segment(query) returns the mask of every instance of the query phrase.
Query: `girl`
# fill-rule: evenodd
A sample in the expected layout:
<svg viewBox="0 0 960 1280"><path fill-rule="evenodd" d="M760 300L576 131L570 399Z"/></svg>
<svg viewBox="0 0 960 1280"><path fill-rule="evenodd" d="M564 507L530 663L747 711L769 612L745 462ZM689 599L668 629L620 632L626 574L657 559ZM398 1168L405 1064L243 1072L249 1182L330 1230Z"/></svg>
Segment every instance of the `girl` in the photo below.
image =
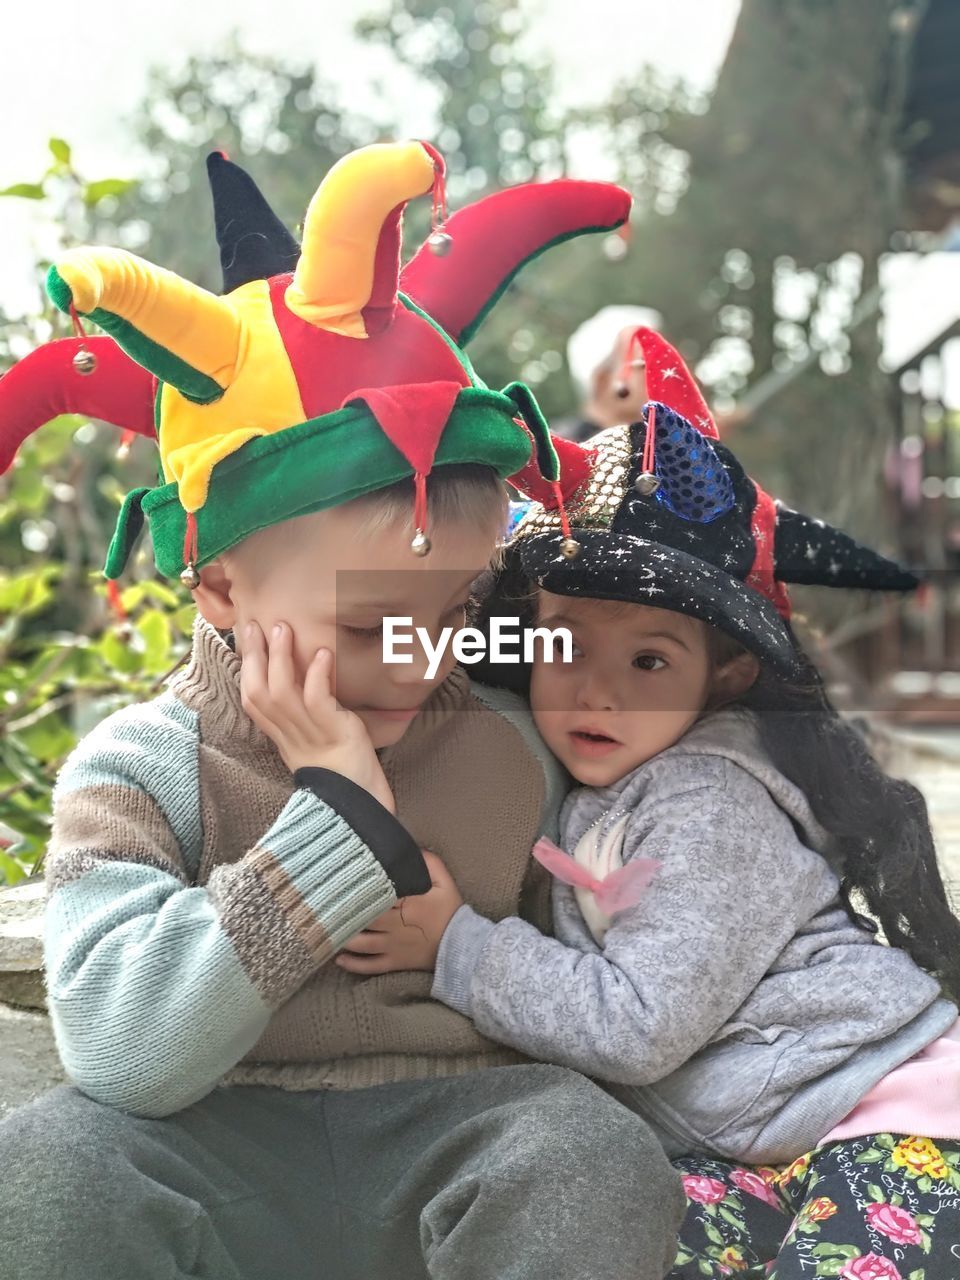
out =
<svg viewBox="0 0 960 1280"><path fill-rule="evenodd" d="M405 904L406 964L437 962L433 993L493 1039L594 1076L652 1123L685 1176L689 1208L672 1277L712 1276L769 1265L778 1280L839 1275L847 1280L955 1280L960 1268L960 1049L956 1006L940 993L960 989L960 930L948 907L920 794L884 775L827 699L821 679L791 633L784 580L908 590L912 577L828 526L774 505L716 439L711 418L675 352L641 329L648 380L673 401L648 404L642 422L602 433L589 453L561 444L567 471L559 489L523 520L491 614L517 612L532 596L536 622L572 630L573 662L536 662L529 691L539 731L578 783L562 813L560 850L540 842L539 857L556 873L553 939L518 919L488 920L462 904L443 868L431 862L435 890ZM389 927L375 926L349 947L375 958L340 963L390 966ZM885 929L889 948L850 903L855 890Z"/></svg>

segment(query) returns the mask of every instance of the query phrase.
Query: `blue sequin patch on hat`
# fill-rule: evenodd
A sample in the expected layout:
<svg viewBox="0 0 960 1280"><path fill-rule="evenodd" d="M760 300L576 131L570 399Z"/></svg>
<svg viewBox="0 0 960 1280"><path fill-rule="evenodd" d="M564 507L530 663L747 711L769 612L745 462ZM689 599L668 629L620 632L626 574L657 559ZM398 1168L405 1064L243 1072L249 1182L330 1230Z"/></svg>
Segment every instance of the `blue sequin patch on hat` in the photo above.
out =
<svg viewBox="0 0 960 1280"><path fill-rule="evenodd" d="M680 415L662 403L650 402L643 410L644 421L649 421L649 409L654 408L656 437L655 472L660 484L655 496L657 501L685 520L708 523L731 511L735 504L734 486L729 474L707 438Z"/></svg>
<svg viewBox="0 0 960 1280"><path fill-rule="evenodd" d="M511 538L518 525L535 504L530 500L510 500L508 506L508 514L506 535Z"/></svg>

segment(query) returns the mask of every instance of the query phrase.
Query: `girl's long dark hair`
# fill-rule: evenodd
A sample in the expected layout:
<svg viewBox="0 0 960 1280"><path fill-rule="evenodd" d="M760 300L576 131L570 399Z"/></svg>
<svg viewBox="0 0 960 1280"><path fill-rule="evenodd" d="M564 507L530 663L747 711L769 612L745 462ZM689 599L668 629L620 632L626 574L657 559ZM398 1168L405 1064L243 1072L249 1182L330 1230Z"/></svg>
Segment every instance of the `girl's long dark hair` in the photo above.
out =
<svg viewBox="0 0 960 1280"><path fill-rule="evenodd" d="M805 795L816 819L831 837L833 862L842 878L841 898L852 918L864 925L850 898L857 898L880 924L889 943L906 951L921 967L939 979L949 996L960 997L960 922L953 914L942 880L924 798L914 784L888 776L872 754L862 734L830 702L819 670L792 636L803 663L801 677L790 683L762 666L757 682L737 703L755 712L763 745L774 766ZM476 606L475 625L484 630L493 616L519 617L521 626L533 625L536 594L520 570L519 557L508 552L503 567ZM486 662L470 669L472 677L526 694L529 688L529 669L520 664L493 666ZM714 660L722 661L742 650L719 632L711 633L719 639Z"/></svg>
<svg viewBox="0 0 960 1280"><path fill-rule="evenodd" d="M829 700L821 675L794 637L794 642L803 662L803 674L789 683L763 668L754 686L737 701L755 713L763 745L775 767L804 793L816 818L833 840L835 862L842 876L842 896L849 912L856 917L849 898L855 893L880 924L889 943L906 951L920 966L938 978L951 997L960 996L960 923L953 913L940 872L925 799L913 783L891 777L880 766L857 727L842 717Z"/></svg>

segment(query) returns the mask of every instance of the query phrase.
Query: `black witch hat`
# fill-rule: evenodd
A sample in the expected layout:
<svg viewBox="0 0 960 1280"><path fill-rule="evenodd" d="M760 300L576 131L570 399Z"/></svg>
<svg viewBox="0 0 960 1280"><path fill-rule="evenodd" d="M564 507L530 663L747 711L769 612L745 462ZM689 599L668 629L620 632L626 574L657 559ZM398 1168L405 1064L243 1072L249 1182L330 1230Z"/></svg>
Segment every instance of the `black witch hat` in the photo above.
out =
<svg viewBox="0 0 960 1280"><path fill-rule="evenodd" d="M270 207L252 178L221 151L214 151L207 158L207 172L213 198L216 237L219 244L224 294L254 280L265 279L294 270L300 255L300 245Z"/></svg>
<svg viewBox="0 0 960 1280"><path fill-rule="evenodd" d="M652 330L638 328L627 348L625 363L637 363L632 353L639 347L646 367L648 392L659 397L645 405L640 422L609 429L583 444L555 439L562 471L558 487L547 487L529 468L512 482L537 501L518 526L514 544L526 575L551 593L641 603L695 616L727 633L786 676L797 675L800 661L789 627L790 605L786 582L907 592L919 584L916 576L834 528L775 502L743 469L731 450L718 441L716 426L690 374L677 352ZM567 510L558 507L557 489Z"/></svg>

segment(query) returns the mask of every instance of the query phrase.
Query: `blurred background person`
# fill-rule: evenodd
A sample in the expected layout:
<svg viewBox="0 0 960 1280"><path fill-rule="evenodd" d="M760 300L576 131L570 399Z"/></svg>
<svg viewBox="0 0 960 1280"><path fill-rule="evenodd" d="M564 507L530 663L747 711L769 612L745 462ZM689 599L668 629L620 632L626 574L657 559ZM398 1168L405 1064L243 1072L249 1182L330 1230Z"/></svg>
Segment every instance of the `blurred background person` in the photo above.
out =
<svg viewBox="0 0 960 1280"><path fill-rule="evenodd" d="M624 368L624 356L631 334L641 325L660 330L664 321L659 312L647 307L626 305L608 305L598 311L576 329L567 343L567 358L570 375L579 396L577 413L573 416L558 419L551 424L557 433L571 439L582 440L605 428L629 423L638 419L646 397L646 382L642 359L639 354Z"/></svg>

